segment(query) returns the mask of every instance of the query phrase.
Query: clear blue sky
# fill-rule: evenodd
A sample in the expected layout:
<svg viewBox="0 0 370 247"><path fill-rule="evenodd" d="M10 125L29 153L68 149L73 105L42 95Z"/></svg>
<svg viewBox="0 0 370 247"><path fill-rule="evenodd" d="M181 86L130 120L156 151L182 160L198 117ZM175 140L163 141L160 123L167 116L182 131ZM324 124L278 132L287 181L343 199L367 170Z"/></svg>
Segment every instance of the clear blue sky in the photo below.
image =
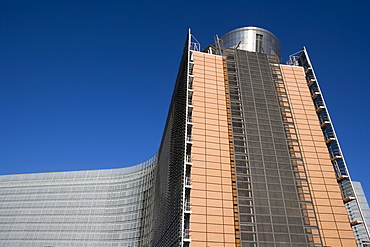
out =
<svg viewBox="0 0 370 247"><path fill-rule="evenodd" d="M362 181L366 191L370 193L370 168L368 155L370 151L369 111L370 97L369 60L370 56L369 1L232 1L96 1L56 0L34 1L0 0L0 174L108 168L128 166L144 161L155 153L160 143L183 46L188 27L204 47L212 43L215 34L222 35L235 28L252 25L268 29L278 37L283 47L283 60L303 47L307 47L322 89L353 179Z"/></svg>

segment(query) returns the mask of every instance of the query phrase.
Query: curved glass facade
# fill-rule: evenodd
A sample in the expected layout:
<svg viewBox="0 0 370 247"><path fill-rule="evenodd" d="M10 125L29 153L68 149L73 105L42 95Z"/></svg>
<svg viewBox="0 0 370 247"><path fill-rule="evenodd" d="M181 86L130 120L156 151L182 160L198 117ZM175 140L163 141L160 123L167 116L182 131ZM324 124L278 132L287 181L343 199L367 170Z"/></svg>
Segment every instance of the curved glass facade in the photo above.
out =
<svg viewBox="0 0 370 247"><path fill-rule="evenodd" d="M0 246L144 246L149 244L151 218L152 202L151 192L153 185L154 170L156 166L156 155L150 159L138 165L126 168L102 170L98 170L12 175L2 176L0 182L0 239Z"/></svg>

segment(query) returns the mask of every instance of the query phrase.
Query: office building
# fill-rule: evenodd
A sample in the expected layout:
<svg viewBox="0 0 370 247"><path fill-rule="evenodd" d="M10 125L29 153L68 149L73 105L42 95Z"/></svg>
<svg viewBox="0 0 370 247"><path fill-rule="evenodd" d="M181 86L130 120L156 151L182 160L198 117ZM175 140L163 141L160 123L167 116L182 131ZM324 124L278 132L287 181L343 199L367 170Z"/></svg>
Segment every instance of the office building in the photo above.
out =
<svg viewBox="0 0 370 247"><path fill-rule="evenodd" d="M199 44L189 32L184 49L167 119L159 151L149 160L133 167L117 169L0 176L0 246L165 246L282 247L331 246L336 247L365 246L369 241L369 233L366 222L366 208L359 192L352 183L316 77L306 49L292 55L287 65L280 64L281 48L279 40L270 32L262 28L246 27L231 31L201 51Z"/></svg>

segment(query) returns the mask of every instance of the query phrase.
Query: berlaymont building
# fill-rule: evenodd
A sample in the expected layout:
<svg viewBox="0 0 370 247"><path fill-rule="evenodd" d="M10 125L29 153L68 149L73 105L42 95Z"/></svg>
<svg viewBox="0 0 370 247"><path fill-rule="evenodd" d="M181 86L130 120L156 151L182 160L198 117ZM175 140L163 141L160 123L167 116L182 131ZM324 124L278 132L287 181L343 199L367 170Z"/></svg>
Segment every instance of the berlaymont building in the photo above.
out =
<svg viewBox="0 0 370 247"><path fill-rule="evenodd" d="M189 31L185 45L159 150L153 157L135 166L117 169L10 175L0 176L0 247L121 246L241 247L343 247L370 246L368 225L369 209L360 183L352 182L306 48L290 56L287 64L281 64L281 46L279 41L270 31L255 27L244 27L233 30L203 49Z"/></svg>

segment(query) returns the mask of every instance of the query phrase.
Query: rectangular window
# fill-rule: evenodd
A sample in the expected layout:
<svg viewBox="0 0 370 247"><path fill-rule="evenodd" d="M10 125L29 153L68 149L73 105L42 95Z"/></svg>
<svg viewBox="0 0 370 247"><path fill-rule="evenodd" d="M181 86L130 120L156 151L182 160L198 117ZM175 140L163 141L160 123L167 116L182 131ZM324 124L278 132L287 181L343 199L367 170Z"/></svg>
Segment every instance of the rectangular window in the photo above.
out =
<svg viewBox="0 0 370 247"><path fill-rule="evenodd" d="M258 52L262 53L263 51L262 47L263 39L263 35L261 34L256 34L256 52Z"/></svg>

